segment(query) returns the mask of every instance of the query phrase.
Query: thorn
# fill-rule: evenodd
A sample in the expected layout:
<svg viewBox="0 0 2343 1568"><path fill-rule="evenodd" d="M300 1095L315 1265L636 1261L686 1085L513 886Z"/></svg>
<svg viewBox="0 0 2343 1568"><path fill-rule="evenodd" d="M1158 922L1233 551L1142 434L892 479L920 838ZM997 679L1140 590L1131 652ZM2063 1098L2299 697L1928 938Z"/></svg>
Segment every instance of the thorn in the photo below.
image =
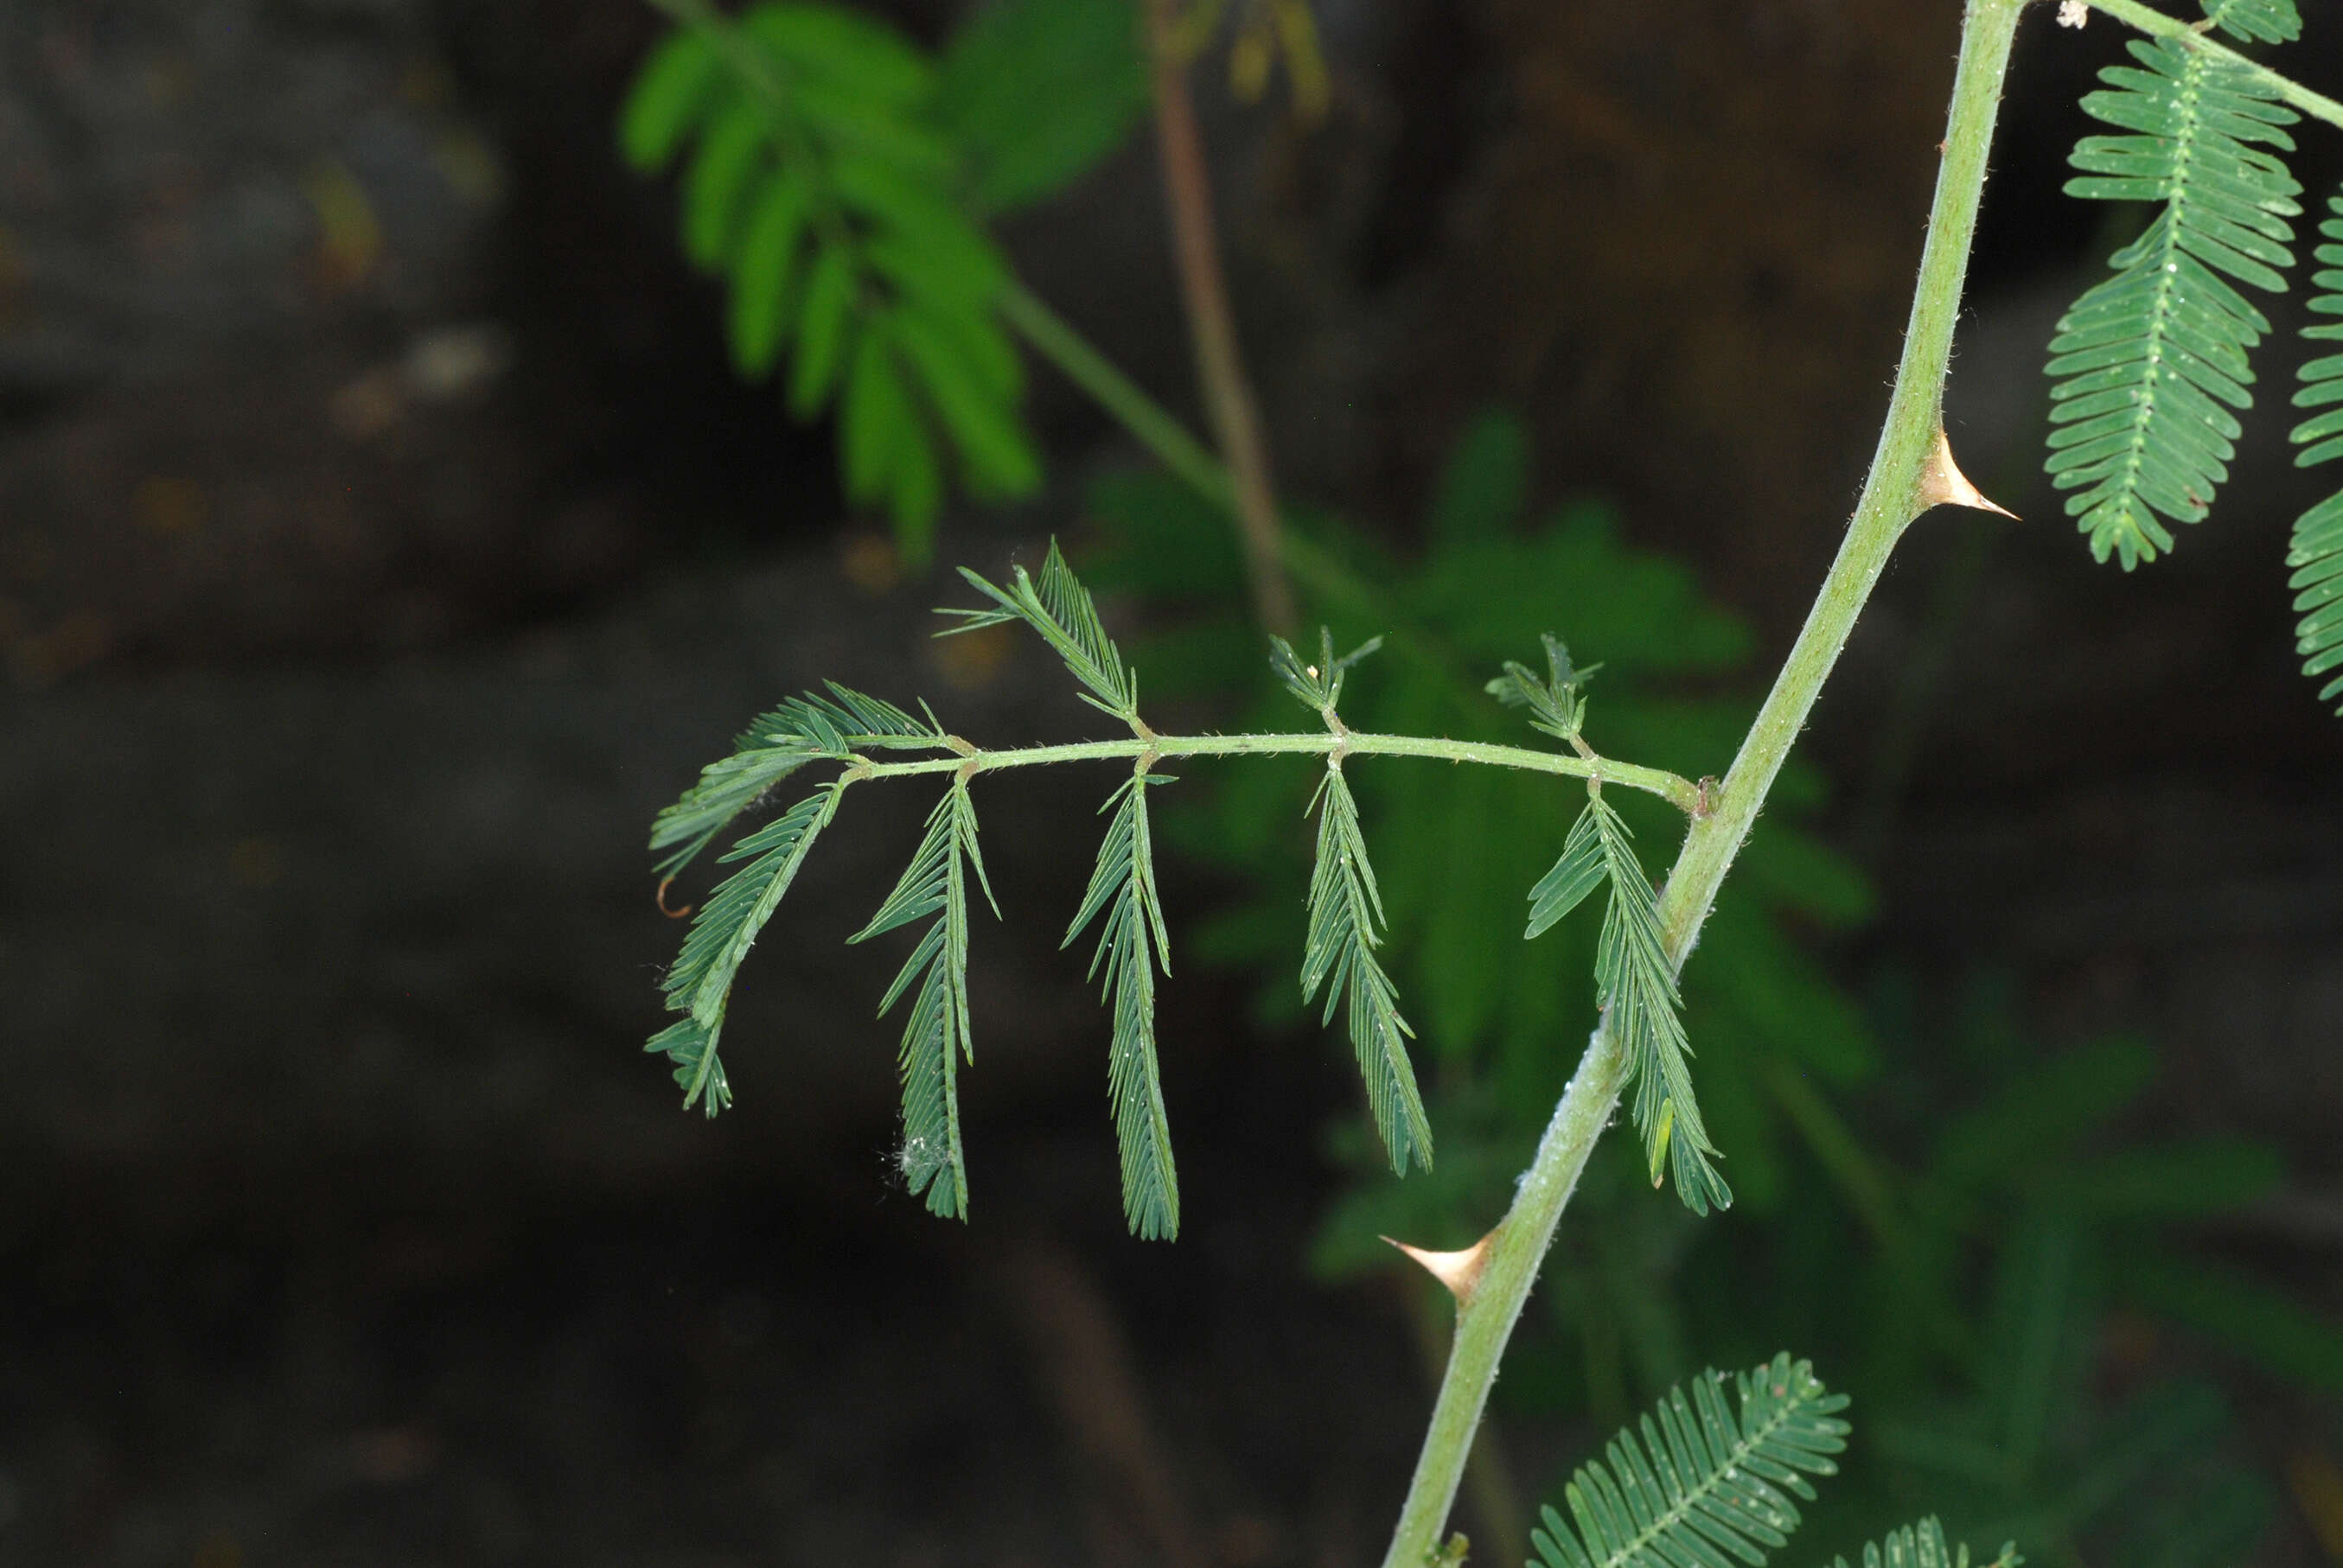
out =
<svg viewBox="0 0 2343 1568"><path fill-rule="evenodd" d="M668 890L675 879L675 875L670 873L660 879L655 893L655 901L660 912L669 920L680 920L688 918L693 913L696 906L688 904L679 909L669 907L666 897Z"/></svg>
<svg viewBox="0 0 2343 1568"><path fill-rule="evenodd" d="M1378 1237L1421 1265L1451 1292L1460 1308L1469 1304L1484 1269L1497 1230L1493 1230L1467 1250L1453 1251L1433 1251L1414 1247L1387 1236Z"/></svg>
<svg viewBox="0 0 2343 1568"><path fill-rule="evenodd" d="M1947 436L1939 425L1935 447L1920 478L1918 496L1923 510L1937 505L1947 504L1995 513L2018 521L2016 515L1985 497L1961 472L1954 459Z"/></svg>

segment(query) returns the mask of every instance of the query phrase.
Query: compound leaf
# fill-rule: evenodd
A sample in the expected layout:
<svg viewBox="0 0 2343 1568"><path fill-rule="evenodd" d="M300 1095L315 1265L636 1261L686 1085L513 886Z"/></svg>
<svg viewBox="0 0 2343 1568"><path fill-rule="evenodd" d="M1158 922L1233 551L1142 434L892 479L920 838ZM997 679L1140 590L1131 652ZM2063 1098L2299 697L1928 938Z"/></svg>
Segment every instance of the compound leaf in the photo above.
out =
<svg viewBox="0 0 2343 1568"><path fill-rule="evenodd" d="M1677 1194L1697 1214L1731 1205L1731 1191L1710 1161L1715 1152L1693 1093L1674 970L1665 952L1653 890L1634 853L1629 830L1607 802L1593 795L1587 807L1604 859L1611 891L1597 949L1597 982L1612 1029L1626 1049L1633 1079L1633 1113L1644 1141L1652 1181L1659 1185L1664 1166L1672 1165Z"/></svg>
<svg viewBox="0 0 2343 1568"><path fill-rule="evenodd" d="M1121 1154L1124 1212L1130 1231L1144 1239L1173 1239L1179 1229L1179 1192L1158 1064L1154 1016L1154 972L1158 967L1168 976L1169 943L1154 884L1146 789L1167 779L1141 774L1124 782L1105 804L1115 812L1100 849L1091 883L1061 946L1069 946L1094 919L1103 918L1089 975L1097 980L1101 967L1113 1016L1109 1084Z"/></svg>
<svg viewBox="0 0 2343 1568"><path fill-rule="evenodd" d="M1374 956L1384 915L1351 789L1332 756L1314 803L1319 818L1301 983L1305 1005L1325 988L1322 1024L1331 1022L1338 1001L1344 1006L1351 1040L1366 1088L1371 1111L1396 1172L1404 1176L1412 1161L1429 1171L1433 1162L1433 1139L1404 1041L1413 1032L1396 1009L1396 988Z"/></svg>
<svg viewBox="0 0 2343 1568"><path fill-rule="evenodd" d="M2100 74L2108 87L2083 99L2088 114L2137 134L2083 137L2070 161L2085 173L2065 187L2077 197L2162 203L2145 234L2110 258L2117 274L2087 292L2061 321L2046 372L2056 378L2046 467L2058 489L2077 491L2065 504L2099 560L2115 554L2127 570L2173 548L2166 521L2201 521L2227 475L2252 377L2247 357L2270 328L2268 320L2223 276L2268 291L2283 290L2299 188L2278 155L2294 149L2283 128L2299 117L2243 66L2199 49L2157 39L2132 42L2129 53L2147 69L2110 66ZM2240 15L2270 0L2237 0L2229 9Z"/></svg>
<svg viewBox="0 0 2343 1568"><path fill-rule="evenodd" d="M930 1211L944 1218L967 1217L968 1193L956 1092L956 1071L961 1059L973 1060L966 982L968 947L966 874L972 869L990 903L991 897L977 847L977 822L965 780L956 779L930 816L926 831L908 868L870 923L849 940L857 943L930 915L934 917L879 1005L882 1017L909 990L914 996L899 1049L903 1132L899 1165L913 1194L924 1194Z"/></svg>
<svg viewBox="0 0 2343 1568"><path fill-rule="evenodd" d="M2321 702L2343 696L2343 492L2314 505L2296 520L2287 558L2294 608L2299 616L2297 652L2305 658L2304 673L2313 678L2332 674L2318 693ZM2295 460L2302 467L2326 463L2343 454L2343 353L2311 359L2299 368L2301 385L2291 399L2297 407L2328 410L2298 425L2291 438L2301 448ZM2318 246L2314 257L2325 266L2312 277L2317 292L2308 307L2314 317L2328 318L2303 329L2306 339L2343 340L2343 198L2328 198L2331 216L2320 225L2320 235L2330 243Z"/></svg>
<svg viewBox="0 0 2343 1568"><path fill-rule="evenodd" d="M1714 1369L1670 1390L1635 1425L1620 1428L1606 1447L1604 1458L1578 1468L1564 1492L1571 1520L1548 1504L1531 1539L1540 1560L1532 1568L1724 1568L1727 1554L1759 1568L1802 1523L1796 1502L1816 1496L1807 1476L1835 1474L1849 1425L1834 1415L1848 1400L1828 1392L1806 1362L1783 1355L1730 1380ZM1725 1403L1728 1386L1737 1394L1737 1412Z"/></svg>

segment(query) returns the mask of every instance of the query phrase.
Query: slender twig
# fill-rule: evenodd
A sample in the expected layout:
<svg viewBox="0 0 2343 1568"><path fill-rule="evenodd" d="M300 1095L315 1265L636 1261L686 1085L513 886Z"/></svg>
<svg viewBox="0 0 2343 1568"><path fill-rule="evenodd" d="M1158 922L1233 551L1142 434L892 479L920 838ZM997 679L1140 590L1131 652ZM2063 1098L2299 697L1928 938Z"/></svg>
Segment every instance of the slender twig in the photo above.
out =
<svg viewBox="0 0 2343 1568"><path fill-rule="evenodd" d="M2177 40L2187 46L2230 62L2254 76L2281 100L2313 117L2343 127L2343 104L2319 95L2207 35L2202 23L2189 24L2165 15L2136 0L2087 0L2092 8L2153 35Z"/></svg>
<svg viewBox="0 0 2343 1568"><path fill-rule="evenodd" d="M1652 793L1691 816L1700 803L1697 785L1668 771L1614 760L1487 743L1344 729L1338 732L1180 736L1155 735L1107 740L988 749L969 746L949 756L901 761L879 761L861 757L852 766L857 779L958 772L971 776L994 769L1096 760L1292 754L1403 757L1493 766L1603 781Z"/></svg>
<svg viewBox="0 0 2343 1568"><path fill-rule="evenodd" d="M1695 818L1663 894L1660 911L1669 959L1680 966L1896 542L1922 508L1921 480L1939 437L1941 397L2002 85L2023 0L1969 0L1933 211L1894 393L1864 491L1839 552L1803 628L1706 817ZM1416 1469L1384 1568L1423 1568L1447 1517L1501 1358L1574 1187L1624 1083L1624 1053L1605 1022L1591 1041L1521 1182L1513 1206L1491 1234L1485 1271L1459 1312L1455 1341Z"/></svg>
<svg viewBox="0 0 2343 1568"><path fill-rule="evenodd" d="M1189 327L1209 421L1227 464L1258 618L1268 631L1292 635L1298 617L1282 559L1279 518L1258 409L1242 365L1221 266L1205 159L1176 31L1173 0L1148 0L1147 36L1163 186Z"/></svg>

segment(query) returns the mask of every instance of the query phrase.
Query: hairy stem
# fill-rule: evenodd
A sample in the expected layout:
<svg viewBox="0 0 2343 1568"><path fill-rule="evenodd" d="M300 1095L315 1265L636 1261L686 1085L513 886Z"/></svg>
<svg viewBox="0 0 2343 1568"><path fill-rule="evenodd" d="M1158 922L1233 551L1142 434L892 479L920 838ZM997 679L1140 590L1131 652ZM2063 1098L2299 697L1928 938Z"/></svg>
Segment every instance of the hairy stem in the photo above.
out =
<svg viewBox="0 0 2343 1568"><path fill-rule="evenodd" d="M1935 200L1895 389L1865 485L1845 538L1805 624L1717 795L1714 814L1694 820L1662 896L1660 913L1669 959L1680 967L1896 541L1923 507L1920 485L1941 430L1941 398L1999 99L2023 0L1969 0ZM1453 1503L1467 1453L1507 1342L1574 1185L1624 1085L1624 1052L1605 1027L1598 1028L1557 1108L1510 1210L1492 1233L1485 1271L1460 1309L1451 1359L1384 1568L1424 1568Z"/></svg>
<svg viewBox="0 0 2343 1568"><path fill-rule="evenodd" d="M1148 0L1147 34L1163 186L1191 335L1209 420L1228 467L1258 618L1265 630L1291 637L1298 616L1282 564L1278 515L1258 410L1242 365L1218 253L1206 164L1176 31L1175 0Z"/></svg>
<svg viewBox="0 0 2343 1568"><path fill-rule="evenodd" d="M2157 11L2137 0L2087 0L2091 7L2151 35L2173 39L2201 52L2231 62L2271 89L2282 101L2312 117L2343 127L2343 104L2301 86L2286 75L2263 65L2215 39L2203 30L2204 24L2187 24Z"/></svg>
<svg viewBox="0 0 2343 1568"><path fill-rule="evenodd" d="M1096 760L1282 754L1407 757L1501 767L1604 781L1654 794L1691 816L1700 806L1697 786L1668 771L1590 756L1556 753L1496 744L1345 730L1338 732L1144 737L987 750L972 747L948 756L890 762L860 759L854 765L858 779L964 772L971 775L1000 769Z"/></svg>

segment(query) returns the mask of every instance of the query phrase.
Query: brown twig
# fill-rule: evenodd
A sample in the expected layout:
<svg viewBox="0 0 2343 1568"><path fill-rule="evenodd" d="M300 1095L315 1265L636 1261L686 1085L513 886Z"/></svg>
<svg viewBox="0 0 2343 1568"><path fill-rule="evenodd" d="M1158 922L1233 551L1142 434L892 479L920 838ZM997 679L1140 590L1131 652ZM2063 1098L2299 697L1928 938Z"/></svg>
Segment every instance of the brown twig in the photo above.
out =
<svg viewBox="0 0 2343 1568"><path fill-rule="evenodd" d="M1291 636L1298 620L1282 562L1281 528L1258 409L1242 362L1219 256L1208 175L1183 58L1176 36L1175 0L1148 0L1147 29L1157 132L1167 210L1182 286L1183 301L1208 416L1231 477L1257 617L1266 630Z"/></svg>

